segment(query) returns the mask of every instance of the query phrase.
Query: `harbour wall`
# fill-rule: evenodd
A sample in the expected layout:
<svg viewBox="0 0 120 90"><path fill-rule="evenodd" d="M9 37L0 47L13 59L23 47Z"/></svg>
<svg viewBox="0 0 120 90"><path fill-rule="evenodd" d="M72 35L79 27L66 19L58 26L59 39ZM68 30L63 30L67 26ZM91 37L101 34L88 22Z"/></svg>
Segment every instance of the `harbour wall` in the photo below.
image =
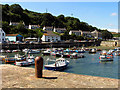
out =
<svg viewBox="0 0 120 90"><path fill-rule="evenodd" d="M63 47L61 48L68 48L76 46L74 47L80 47L85 46L83 47L92 46L100 46L100 42L102 41L96 41L94 42L59 42L55 43L51 42L48 42L36 44L2 44L2 49L8 49L12 50L17 49L22 49L29 48L34 49L47 48L54 48L52 47L57 48Z"/></svg>
<svg viewBox="0 0 120 90"><path fill-rule="evenodd" d="M103 46L112 47L116 47L114 46L120 47L120 40L115 40L117 41L101 41L101 44L99 45Z"/></svg>

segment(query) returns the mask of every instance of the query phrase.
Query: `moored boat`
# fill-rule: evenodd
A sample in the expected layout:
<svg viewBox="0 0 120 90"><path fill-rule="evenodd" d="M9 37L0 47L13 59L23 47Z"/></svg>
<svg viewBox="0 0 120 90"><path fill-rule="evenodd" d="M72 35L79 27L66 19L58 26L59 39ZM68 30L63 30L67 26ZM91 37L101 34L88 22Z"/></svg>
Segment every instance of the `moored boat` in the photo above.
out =
<svg viewBox="0 0 120 90"><path fill-rule="evenodd" d="M93 53L96 53L96 49L94 48L92 49L91 50L90 48L89 53L95 54Z"/></svg>
<svg viewBox="0 0 120 90"><path fill-rule="evenodd" d="M28 61L16 61L14 64L17 66L29 66L30 65Z"/></svg>
<svg viewBox="0 0 120 90"><path fill-rule="evenodd" d="M59 71L63 70L68 66L69 62L70 61L63 59L65 58L60 58L58 59L57 60L56 58L55 63L47 65L44 65L45 69Z"/></svg>
<svg viewBox="0 0 120 90"><path fill-rule="evenodd" d="M32 54L31 57L29 54L27 58L26 59L26 60L29 64L30 65L34 65L35 63L35 58Z"/></svg>
<svg viewBox="0 0 120 90"><path fill-rule="evenodd" d="M100 55L100 58L99 56L100 61L113 61L113 57L106 55Z"/></svg>
<svg viewBox="0 0 120 90"><path fill-rule="evenodd" d="M118 50L115 52L115 56L120 56L120 50Z"/></svg>
<svg viewBox="0 0 120 90"><path fill-rule="evenodd" d="M70 57L69 53L65 53L61 55L63 56L61 57L66 58L70 58Z"/></svg>
<svg viewBox="0 0 120 90"><path fill-rule="evenodd" d="M45 52L44 50L42 54L45 55L50 55L51 51L50 50L46 50Z"/></svg>

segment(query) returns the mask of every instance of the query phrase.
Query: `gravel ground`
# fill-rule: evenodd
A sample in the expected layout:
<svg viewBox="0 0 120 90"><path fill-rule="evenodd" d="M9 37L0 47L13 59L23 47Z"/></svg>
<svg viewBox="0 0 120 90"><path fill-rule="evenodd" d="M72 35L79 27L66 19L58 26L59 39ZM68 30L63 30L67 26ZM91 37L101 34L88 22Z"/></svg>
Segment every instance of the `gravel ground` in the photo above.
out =
<svg viewBox="0 0 120 90"><path fill-rule="evenodd" d="M35 78L35 69L33 68L13 66L13 65L6 64L4 65L0 65L0 68L2 68L2 88L118 88L118 79L114 79L108 78L99 77L83 75L71 74L72 73L59 72L55 71L43 70L43 78Z"/></svg>

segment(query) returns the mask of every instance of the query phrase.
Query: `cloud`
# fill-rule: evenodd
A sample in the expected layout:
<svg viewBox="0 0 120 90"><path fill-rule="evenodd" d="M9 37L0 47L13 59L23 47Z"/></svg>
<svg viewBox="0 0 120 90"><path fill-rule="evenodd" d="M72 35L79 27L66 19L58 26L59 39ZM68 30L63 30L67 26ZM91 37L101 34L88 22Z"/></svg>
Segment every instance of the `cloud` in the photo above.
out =
<svg viewBox="0 0 120 90"><path fill-rule="evenodd" d="M108 31L113 32L118 32L116 33L120 32L120 31L117 30L119 29L107 29Z"/></svg>
<svg viewBox="0 0 120 90"><path fill-rule="evenodd" d="M102 30L106 30L106 29L111 32L115 32L118 33L119 32L120 34L120 29L114 28L115 29L109 28L101 28Z"/></svg>
<svg viewBox="0 0 120 90"><path fill-rule="evenodd" d="M111 16L116 16L118 14L116 13L112 13Z"/></svg>
<svg viewBox="0 0 120 90"><path fill-rule="evenodd" d="M113 26L115 25L113 24L108 24L108 26L112 27Z"/></svg>

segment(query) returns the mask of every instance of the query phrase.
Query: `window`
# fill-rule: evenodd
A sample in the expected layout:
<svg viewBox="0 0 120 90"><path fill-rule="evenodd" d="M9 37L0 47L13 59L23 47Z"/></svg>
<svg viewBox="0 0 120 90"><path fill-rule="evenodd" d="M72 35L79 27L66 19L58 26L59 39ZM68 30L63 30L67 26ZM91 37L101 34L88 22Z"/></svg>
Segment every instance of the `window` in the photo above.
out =
<svg viewBox="0 0 120 90"><path fill-rule="evenodd" d="M3 35L4 37L4 32Z"/></svg>

